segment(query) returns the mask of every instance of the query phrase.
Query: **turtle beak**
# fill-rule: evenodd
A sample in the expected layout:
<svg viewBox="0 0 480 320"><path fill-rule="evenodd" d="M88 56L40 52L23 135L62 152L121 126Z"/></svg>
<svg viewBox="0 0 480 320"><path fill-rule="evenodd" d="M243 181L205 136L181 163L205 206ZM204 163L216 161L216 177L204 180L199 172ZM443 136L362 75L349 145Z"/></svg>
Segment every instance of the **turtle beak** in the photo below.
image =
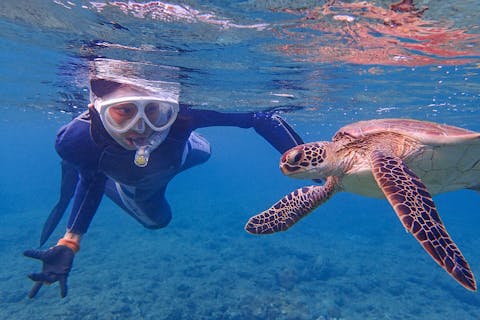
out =
<svg viewBox="0 0 480 320"><path fill-rule="evenodd" d="M287 163L281 163L280 165L280 169L283 174L289 176L295 175L297 173L301 172L302 167L295 165L291 165Z"/></svg>

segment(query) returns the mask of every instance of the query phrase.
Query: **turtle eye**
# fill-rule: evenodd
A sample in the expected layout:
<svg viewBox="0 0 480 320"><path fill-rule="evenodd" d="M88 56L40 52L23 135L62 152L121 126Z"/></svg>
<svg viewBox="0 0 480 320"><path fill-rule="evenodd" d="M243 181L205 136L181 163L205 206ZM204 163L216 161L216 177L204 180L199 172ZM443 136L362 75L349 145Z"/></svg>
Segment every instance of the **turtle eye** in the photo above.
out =
<svg viewBox="0 0 480 320"><path fill-rule="evenodd" d="M291 165L293 165L297 163L302 159L303 153L301 150L293 150L293 151L289 153L286 157L286 162Z"/></svg>

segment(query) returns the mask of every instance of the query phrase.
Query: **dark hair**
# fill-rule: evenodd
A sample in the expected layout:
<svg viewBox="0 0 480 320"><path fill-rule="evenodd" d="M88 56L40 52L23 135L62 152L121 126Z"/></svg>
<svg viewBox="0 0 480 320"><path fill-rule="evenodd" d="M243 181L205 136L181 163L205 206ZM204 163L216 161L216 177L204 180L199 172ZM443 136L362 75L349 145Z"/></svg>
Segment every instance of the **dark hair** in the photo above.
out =
<svg viewBox="0 0 480 320"><path fill-rule="evenodd" d="M100 97L102 97L116 90L122 86L122 84L114 81L102 79L91 79L90 82L90 87L95 96Z"/></svg>

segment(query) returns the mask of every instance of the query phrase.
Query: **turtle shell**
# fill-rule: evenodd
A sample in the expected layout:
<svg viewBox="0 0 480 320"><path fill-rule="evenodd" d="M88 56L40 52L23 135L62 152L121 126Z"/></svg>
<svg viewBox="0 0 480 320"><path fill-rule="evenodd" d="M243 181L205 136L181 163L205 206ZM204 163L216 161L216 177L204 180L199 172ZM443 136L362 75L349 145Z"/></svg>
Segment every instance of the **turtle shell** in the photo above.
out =
<svg viewBox="0 0 480 320"><path fill-rule="evenodd" d="M374 120L361 121L349 124L339 129L333 138L333 141L338 141L343 139L347 136L351 139L358 139L368 135L381 134L388 132L393 132L411 137L425 144L432 145L456 143L461 143L473 139L480 139L480 134L476 132L469 130L443 124L417 120L407 119L378 119Z"/></svg>

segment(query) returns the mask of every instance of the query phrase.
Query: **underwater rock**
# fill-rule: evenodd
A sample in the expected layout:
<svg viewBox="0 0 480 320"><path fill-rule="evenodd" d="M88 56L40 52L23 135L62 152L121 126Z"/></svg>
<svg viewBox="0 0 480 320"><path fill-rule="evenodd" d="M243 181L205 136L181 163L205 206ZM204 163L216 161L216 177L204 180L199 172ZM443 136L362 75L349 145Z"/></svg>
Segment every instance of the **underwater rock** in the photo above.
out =
<svg viewBox="0 0 480 320"><path fill-rule="evenodd" d="M327 311L326 315L326 319L341 319L341 309L338 307L334 306L330 308Z"/></svg>
<svg viewBox="0 0 480 320"><path fill-rule="evenodd" d="M387 291L393 296L399 296L405 293L405 285L402 283L388 283L387 287Z"/></svg>
<svg viewBox="0 0 480 320"><path fill-rule="evenodd" d="M311 278L324 281L328 280L334 277L342 275L346 273L346 267L342 266L341 264L337 264L333 263L331 259L327 257L322 256L318 256L315 261L311 268L310 272L311 274Z"/></svg>
<svg viewBox="0 0 480 320"><path fill-rule="evenodd" d="M298 274L298 270L294 269L295 268L286 267L276 272L275 277L277 286L289 290L293 289L294 287L298 282L299 278Z"/></svg>
<svg viewBox="0 0 480 320"><path fill-rule="evenodd" d="M181 284L177 286L177 296L181 298L186 298L190 297L190 296L192 292L192 288L189 286L185 284Z"/></svg>

